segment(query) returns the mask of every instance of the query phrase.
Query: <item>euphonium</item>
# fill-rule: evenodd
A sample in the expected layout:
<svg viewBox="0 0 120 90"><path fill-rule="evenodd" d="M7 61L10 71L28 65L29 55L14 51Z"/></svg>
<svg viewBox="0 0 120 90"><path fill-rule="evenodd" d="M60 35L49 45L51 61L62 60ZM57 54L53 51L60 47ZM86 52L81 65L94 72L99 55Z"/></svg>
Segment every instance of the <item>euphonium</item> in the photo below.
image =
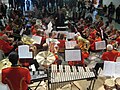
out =
<svg viewBox="0 0 120 90"><path fill-rule="evenodd" d="M21 39L21 41L25 44L33 44L34 40L30 37L26 35L24 35Z"/></svg>

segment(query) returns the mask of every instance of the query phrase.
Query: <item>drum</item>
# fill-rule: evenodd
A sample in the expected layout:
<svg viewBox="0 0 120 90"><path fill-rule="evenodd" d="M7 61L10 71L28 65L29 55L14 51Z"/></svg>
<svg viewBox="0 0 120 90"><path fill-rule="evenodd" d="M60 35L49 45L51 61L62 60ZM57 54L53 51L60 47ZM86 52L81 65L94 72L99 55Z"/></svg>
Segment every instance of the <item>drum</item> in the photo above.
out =
<svg viewBox="0 0 120 90"><path fill-rule="evenodd" d="M113 90L115 87L115 83L113 79L106 79L104 83L104 89L107 90Z"/></svg>
<svg viewBox="0 0 120 90"><path fill-rule="evenodd" d="M120 90L120 78L116 78L115 80L116 88L118 90Z"/></svg>

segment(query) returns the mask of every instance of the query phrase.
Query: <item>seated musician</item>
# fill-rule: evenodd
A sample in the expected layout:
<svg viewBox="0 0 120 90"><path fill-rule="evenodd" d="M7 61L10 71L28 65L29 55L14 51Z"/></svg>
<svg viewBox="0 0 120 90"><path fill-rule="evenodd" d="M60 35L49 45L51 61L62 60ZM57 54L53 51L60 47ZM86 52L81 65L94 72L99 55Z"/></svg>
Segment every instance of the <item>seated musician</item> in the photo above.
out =
<svg viewBox="0 0 120 90"><path fill-rule="evenodd" d="M82 51L82 57L81 61L68 61L68 64L71 66L77 66L77 65L81 66L85 66L85 64L84 59L87 58L88 58L89 54L87 51ZM78 49L80 48L79 45L77 45L73 48Z"/></svg>
<svg viewBox="0 0 120 90"><path fill-rule="evenodd" d="M7 35L5 34L3 35L2 36L0 40L0 47L2 51L3 49L3 53L4 52L6 56L14 49L14 46L9 44L11 43L8 41L10 41ZM14 44L14 43L13 42L13 44Z"/></svg>
<svg viewBox="0 0 120 90"><path fill-rule="evenodd" d="M56 50L58 47L55 46L55 54L53 51L52 53L54 54L55 58L55 60L53 64L61 64L61 60L58 59L58 56L56 52L57 51L59 50ZM47 43L44 43L43 46L43 51L48 51L49 49L49 47Z"/></svg>
<svg viewBox="0 0 120 90"><path fill-rule="evenodd" d="M95 35L95 39L93 41L90 45L90 49L91 51L95 51L95 42L101 41L102 40L99 33L96 33Z"/></svg>
<svg viewBox="0 0 120 90"><path fill-rule="evenodd" d="M10 89L11 90L28 90L28 85L30 82L31 77L28 69L26 68L20 67L18 64L18 54L15 52L11 52L9 55L9 60L12 64L11 67L6 68L2 70L2 83L7 84L8 84L8 85Z"/></svg>
<svg viewBox="0 0 120 90"><path fill-rule="evenodd" d="M110 44L108 44L107 47L107 51L103 53L101 59L105 61L111 61L116 62L117 57L120 57L120 52L119 52L115 50L114 49L112 45ZM104 63L97 63L95 67L96 73L97 74L99 73L97 73L100 67L103 69L103 67Z"/></svg>
<svg viewBox="0 0 120 90"><path fill-rule="evenodd" d="M58 44L59 48L59 52L62 53L63 53L65 48L65 44L66 40L65 39L65 35L64 34L60 34L60 39L57 41L61 42Z"/></svg>

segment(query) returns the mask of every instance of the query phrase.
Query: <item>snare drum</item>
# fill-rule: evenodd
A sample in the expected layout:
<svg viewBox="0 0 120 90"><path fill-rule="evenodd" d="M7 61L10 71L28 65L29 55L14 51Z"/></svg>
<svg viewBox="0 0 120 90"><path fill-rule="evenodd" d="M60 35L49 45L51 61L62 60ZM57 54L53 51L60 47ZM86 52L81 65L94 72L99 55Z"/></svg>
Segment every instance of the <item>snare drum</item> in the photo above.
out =
<svg viewBox="0 0 120 90"><path fill-rule="evenodd" d="M120 90L120 78L116 78L115 80L116 88L118 90Z"/></svg>
<svg viewBox="0 0 120 90"><path fill-rule="evenodd" d="M107 90L113 90L115 87L115 83L113 79L106 79L104 83L104 89Z"/></svg>

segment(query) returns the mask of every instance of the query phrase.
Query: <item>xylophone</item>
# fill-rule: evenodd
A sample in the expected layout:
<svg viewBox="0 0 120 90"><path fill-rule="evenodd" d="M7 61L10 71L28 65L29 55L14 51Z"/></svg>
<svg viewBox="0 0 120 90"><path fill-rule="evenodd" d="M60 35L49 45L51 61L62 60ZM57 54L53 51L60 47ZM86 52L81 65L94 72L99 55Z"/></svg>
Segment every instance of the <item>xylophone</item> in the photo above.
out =
<svg viewBox="0 0 120 90"><path fill-rule="evenodd" d="M62 65L51 65L50 70L49 68L50 73L49 71L50 75L50 78L49 78L51 85L51 90L54 90L53 87L57 86L58 88L58 85L55 85L52 87L52 84L58 84L66 82L70 82L78 80L89 79L95 78L95 75L93 71L92 71L87 67L83 68L82 66L76 66Z"/></svg>
<svg viewBox="0 0 120 90"><path fill-rule="evenodd" d="M37 71L30 71L31 79L31 81L35 82L39 82L37 81L48 79L47 71L41 70Z"/></svg>
<svg viewBox="0 0 120 90"><path fill-rule="evenodd" d="M57 65L59 66L55 65L51 65L51 81L50 79L51 83L61 82L72 81L83 79L87 79L95 77L95 75L93 71L92 71L87 67L86 66L84 70L84 68L80 66L76 66L62 65ZM85 70L86 68L86 72Z"/></svg>

